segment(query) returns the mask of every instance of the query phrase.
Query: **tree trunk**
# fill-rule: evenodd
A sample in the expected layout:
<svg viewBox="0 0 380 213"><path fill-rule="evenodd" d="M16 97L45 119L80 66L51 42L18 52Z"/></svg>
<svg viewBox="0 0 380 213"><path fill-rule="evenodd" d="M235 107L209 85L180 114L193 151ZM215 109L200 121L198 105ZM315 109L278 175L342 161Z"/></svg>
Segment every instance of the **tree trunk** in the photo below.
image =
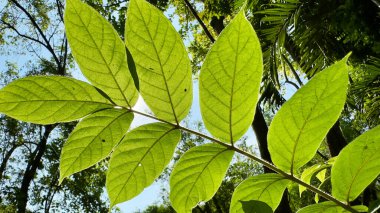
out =
<svg viewBox="0 0 380 213"><path fill-rule="evenodd" d="M32 153L30 161L29 161L25 171L20 189L17 193L16 198L17 196L17 205L18 213L25 213L28 200L28 193L31 181L33 180L37 172L38 166L41 162L42 157L46 150L46 146L48 137L53 129L54 129L54 126L50 125L46 126L45 127L45 131L41 139L34 152Z"/></svg>

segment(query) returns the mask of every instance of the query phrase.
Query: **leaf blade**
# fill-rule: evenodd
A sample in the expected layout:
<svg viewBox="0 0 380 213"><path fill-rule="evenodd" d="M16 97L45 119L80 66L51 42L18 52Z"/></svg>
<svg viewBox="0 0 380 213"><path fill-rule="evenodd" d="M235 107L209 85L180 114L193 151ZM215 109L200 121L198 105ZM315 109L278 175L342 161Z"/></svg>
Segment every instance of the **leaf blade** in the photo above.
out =
<svg viewBox="0 0 380 213"><path fill-rule="evenodd" d="M157 117L170 121L180 122L189 112L192 100L192 86L190 61L181 38L174 28L164 15L155 7L143 0L131 0L127 14L125 38L126 36L126 44L132 55L135 62L140 81L140 92L146 103Z"/></svg>
<svg viewBox="0 0 380 213"><path fill-rule="evenodd" d="M346 63L348 56L314 76L309 82L295 93L292 98L283 105L274 118L269 129L268 136L268 147L273 161L276 166L285 171L292 173L313 158L320 144L331 127L337 120L343 108L345 102L348 83L348 71L349 67ZM330 102L333 98L334 102Z"/></svg>
<svg viewBox="0 0 380 213"><path fill-rule="evenodd" d="M332 194L339 199L349 202L355 199L380 173L380 163L378 160L380 157L380 126L378 126L357 137L354 141L350 143L340 152L332 169L331 182L332 180Z"/></svg>
<svg viewBox="0 0 380 213"><path fill-rule="evenodd" d="M297 213L347 213L351 212L347 210L330 201L326 201L321 203L310 205L299 210ZM352 208L360 212L366 212L367 208L368 207L362 206L353 206Z"/></svg>
<svg viewBox="0 0 380 213"><path fill-rule="evenodd" d="M126 49L125 45L111 24L96 11L91 7L79 0L68 0L64 15L66 34L73 54L82 72L85 76L92 84L106 92L114 102L121 106L127 106L131 107L137 102L138 94L128 67Z"/></svg>
<svg viewBox="0 0 380 213"><path fill-rule="evenodd" d="M114 147L122 138L127 131L133 119L133 114L124 110L111 109L105 110L93 114L83 119L75 128L63 146L60 159L60 184L64 178L70 176L70 175L83 170L95 164L109 155Z"/></svg>
<svg viewBox="0 0 380 213"><path fill-rule="evenodd" d="M199 84L201 113L206 127L212 135L220 139L225 142L236 142L247 131L252 122L255 113L255 109L258 99L259 90L263 69L260 43L251 25L244 15L243 9L223 31L207 55L201 70Z"/></svg>
<svg viewBox="0 0 380 213"><path fill-rule="evenodd" d="M213 197L221 183L227 170L234 153L234 152L223 147L217 144L205 144L203 145L192 148L182 156L174 168L170 177L170 199L173 207L178 213L187 212L191 212L191 209L196 206L199 201L207 201Z"/></svg>
<svg viewBox="0 0 380 213"><path fill-rule="evenodd" d="M41 124L51 124L59 122L67 122L79 119L89 114L102 109L113 108L109 101L102 96L94 87L86 83L72 78L56 76L31 76L14 81L0 90L0 112L7 114L9 116L19 120Z"/></svg>
<svg viewBox="0 0 380 213"><path fill-rule="evenodd" d="M266 203L273 211L276 209L280 202L284 191L291 181L277 174L263 174L248 178L238 185L233 194L230 207L230 213L244 213L244 207L241 202L247 202L252 200L256 201L260 201Z"/></svg>
<svg viewBox="0 0 380 213"><path fill-rule="evenodd" d="M110 209L116 204L130 199L142 192L144 188L150 185L160 174L169 162L174 152L175 147L180 139L180 131L171 125L160 123L153 123L151 124L143 125L129 132L121 143L115 150L111 157L106 180L106 186L111 202Z"/></svg>

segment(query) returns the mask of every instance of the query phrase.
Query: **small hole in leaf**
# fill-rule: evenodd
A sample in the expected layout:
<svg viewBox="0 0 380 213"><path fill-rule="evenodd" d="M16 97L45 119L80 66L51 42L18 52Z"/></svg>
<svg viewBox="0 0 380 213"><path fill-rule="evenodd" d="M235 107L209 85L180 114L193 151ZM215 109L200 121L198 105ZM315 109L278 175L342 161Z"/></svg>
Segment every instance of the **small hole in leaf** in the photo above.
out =
<svg viewBox="0 0 380 213"><path fill-rule="evenodd" d="M140 163L137 165L140 167L143 165Z"/></svg>

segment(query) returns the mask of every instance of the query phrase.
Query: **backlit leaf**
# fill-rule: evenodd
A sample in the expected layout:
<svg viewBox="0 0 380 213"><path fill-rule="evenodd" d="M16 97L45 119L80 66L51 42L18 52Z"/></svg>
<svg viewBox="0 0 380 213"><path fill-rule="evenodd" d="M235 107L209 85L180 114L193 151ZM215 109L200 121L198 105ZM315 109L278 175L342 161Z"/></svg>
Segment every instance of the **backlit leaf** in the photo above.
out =
<svg viewBox="0 0 380 213"><path fill-rule="evenodd" d="M170 121L180 122L189 112L192 100L192 85L190 61L187 53L181 38L169 21L162 12L144 0L131 0L129 6L127 14L125 38L126 36L126 43L134 59L140 82L140 92L146 103L157 117Z"/></svg>
<svg viewBox="0 0 380 213"><path fill-rule="evenodd" d="M347 55L345 58L324 70L316 75L304 86L295 93L292 98L285 103L280 109L274 118L270 126L268 134L268 147L273 161L276 166L284 171L292 173L312 159L325 136L329 130L337 120L343 108L346 98L346 94L348 83L348 74L349 66L346 64L348 57Z"/></svg>
<svg viewBox="0 0 380 213"><path fill-rule="evenodd" d="M108 156L115 145L120 141L127 131L133 119L133 114L124 110L114 109L108 109L93 114L83 119L76 127L70 135L63 147L60 160L60 183L65 178L76 172L81 171L93 165Z"/></svg>
<svg viewBox="0 0 380 213"><path fill-rule="evenodd" d="M211 199L219 188L226 173L234 153L234 152L224 147L217 144L206 144L192 148L183 155L175 166L171 174L170 181L170 200L174 209L179 213L191 212L192 208L202 201L207 201Z"/></svg>
<svg viewBox="0 0 380 213"><path fill-rule="evenodd" d="M351 212L347 210L333 202L329 201L325 202L324 202L316 204L310 205L297 211L297 213L347 213ZM359 212L365 212L367 211L367 207L363 206L353 206L352 208Z"/></svg>
<svg viewBox="0 0 380 213"><path fill-rule="evenodd" d="M162 123L153 123L151 124L143 125L129 132L120 144L111 155L106 182L106 186L111 202L111 208L115 205L133 198L142 192L147 187L152 184L155 179L159 176L170 161L173 155L175 148L179 141L181 135L179 130L170 125Z"/></svg>
<svg viewBox="0 0 380 213"><path fill-rule="evenodd" d="M263 174L248 178L238 185L233 194L230 207L230 213L244 213L244 207L242 204L242 202L254 200L257 201L261 201L267 204L274 211L280 203L283 193L287 186L290 182L290 180L286 179L282 176L277 174Z"/></svg>
<svg viewBox="0 0 380 213"><path fill-rule="evenodd" d="M132 106L137 102L138 94L128 67L126 51L125 45L111 24L96 11L92 8L79 0L67 0L64 20L67 37L73 54L82 72L91 83L102 90L117 104L121 106Z"/></svg>
<svg viewBox="0 0 380 213"><path fill-rule="evenodd" d="M105 98L92 86L87 83L67 77L51 76L33 76L16 80L11 83L0 90L0 112L7 114L9 116L22 121L31 122L39 124L50 124L60 122L66 122L76 120L101 109L111 108L113 107L106 98Z"/></svg>
<svg viewBox="0 0 380 213"><path fill-rule="evenodd" d="M205 60L201 70L199 86L200 86L200 104L202 117L206 127L212 135L220 139L225 142L234 142L238 140L243 136L250 126L253 119L258 98L259 89L263 70L261 49L259 41L250 23L246 18L243 9L232 21L221 34L218 39L209 52Z"/></svg>
<svg viewBox="0 0 380 213"><path fill-rule="evenodd" d="M335 161L336 157L329 159L329 161L325 163L316 164L312 166L307 168L302 172L301 176L301 180L306 183L310 184L311 179L314 175L315 176L322 182L324 181L325 174L326 172L326 168L328 168L332 166ZM299 192L300 196L306 189L307 188L299 184Z"/></svg>
<svg viewBox="0 0 380 213"><path fill-rule="evenodd" d="M355 139L350 143L340 152L334 165L332 168L332 195L343 201L351 201L358 197L363 190L380 174L380 126L378 126L366 132Z"/></svg>

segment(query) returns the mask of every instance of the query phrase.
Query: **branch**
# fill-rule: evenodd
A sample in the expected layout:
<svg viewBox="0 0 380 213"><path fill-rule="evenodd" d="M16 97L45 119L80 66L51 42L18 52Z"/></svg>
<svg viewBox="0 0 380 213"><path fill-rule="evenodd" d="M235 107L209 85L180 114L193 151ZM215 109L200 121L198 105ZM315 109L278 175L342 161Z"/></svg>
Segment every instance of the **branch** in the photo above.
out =
<svg viewBox="0 0 380 213"><path fill-rule="evenodd" d="M254 160L259 163L271 170L281 175L285 178L305 187L311 191L317 194L326 199L335 203L345 209L351 212L358 212L347 204L337 199L326 192L318 188L304 182L298 178L281 170L271 163L239 148L229 144L223 142L219 140L209 136L193 130L170 122L142 112L136 110L123 107L125 109L131 112L159 121L163 122L177 128L181 130L195 135L211 141L225 147L230 150L234 151Z"/></svg>
<svg viewBox="0 0 380 213"><path fill-rule="evenodd" d="M7 28L13 30L18 36L19 34L19 36L24 38L38 43L47 48L47 46L43 42L39 40L29 36L21 33L13 26L9 23L3 20L1 20L3 24L7 26Z"/></svg>
<svg viewBox="0 0 380 213"><path fill-rule="evenodd" d="M200 18L198 15L198 14L192 6L188 0L184 0L184 1L186 5L189 9L193 15L197 20L212 43L216 42L215 41L214 37L212 35L204 23Z"/></svg>
<svg viewBox="0 0 380 213"><path fill-rule="evenodd" d="M59 68L60 66L60 62L54 51L54 50L50 44L46 36L36 21L30 13L16 0L11 0L12 3L22 11L28 17L32 24L37 30L39 34L40 34L43 39L45 43L45 45L44 45L47 49L52 55L58 66Z"/></svg>

